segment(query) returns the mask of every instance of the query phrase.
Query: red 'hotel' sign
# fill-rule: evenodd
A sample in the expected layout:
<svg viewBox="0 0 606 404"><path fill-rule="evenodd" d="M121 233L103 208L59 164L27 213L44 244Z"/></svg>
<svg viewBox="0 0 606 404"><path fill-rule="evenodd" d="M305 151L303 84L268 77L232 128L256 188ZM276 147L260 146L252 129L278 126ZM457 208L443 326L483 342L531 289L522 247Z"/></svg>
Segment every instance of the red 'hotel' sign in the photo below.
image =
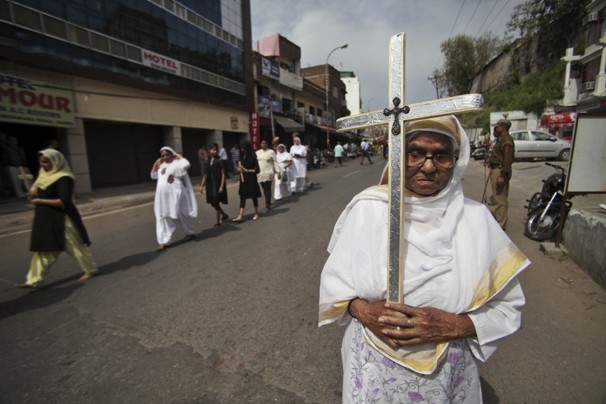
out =
<svg viewBox="0 0 606 404"><path fill-rule="evenodd" d="M142 60L143 64L149 67L169 73L176 75L180 75L180 63L178 61L144 49L142 52Z"/></svg>
<svg viewBox="0 0 606 404"><path fill-rule="evenodd" d="M0 121L34 125L58 127L73 127L75 122L73 94L70 90L59 89L47 84L17 76L0 73Z"/></svg>

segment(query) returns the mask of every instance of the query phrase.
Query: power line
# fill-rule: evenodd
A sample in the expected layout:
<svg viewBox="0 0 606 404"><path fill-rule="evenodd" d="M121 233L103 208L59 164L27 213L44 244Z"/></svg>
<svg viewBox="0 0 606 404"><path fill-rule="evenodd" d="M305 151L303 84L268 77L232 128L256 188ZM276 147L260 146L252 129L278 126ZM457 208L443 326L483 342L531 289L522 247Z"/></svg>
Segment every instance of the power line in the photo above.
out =
<svg viewBox="0 0 606 404"><path fill-rule="evenodd" d="M478 9L481 2L481 0L478 0L478 1L474 10L474 11L471 16L463 31L463 33L464 35L469 25L473 19Z"/></svg>
<svg viewBox="0 0 606 404"><path fill-rule="evenodd" d="M450 39L453 33L458 21L459 17L464 6L466 0L463 0L463 1L459 10L456 18L450 33L448 37L448 39Z"/></svg>
<svg viewBox="0 0 606 404"><path fill-rule="evenodd" d="M495 0L493 5L489 12L486 16L484 20L478 30L475 36L477 39L479 36L480 32L484 26L489 17L492 13L498 3L498 0Z"/></svg>
<svg viewBox="0 0 606 404"><path fill-rule="evenodd" d="M512 0L507 0L507 1L500 10L491 21L490 23L485 29L483 33L484 34L485 34L487 30L491 27L498 16L502 13L505 8L509 3Z"/></svg>

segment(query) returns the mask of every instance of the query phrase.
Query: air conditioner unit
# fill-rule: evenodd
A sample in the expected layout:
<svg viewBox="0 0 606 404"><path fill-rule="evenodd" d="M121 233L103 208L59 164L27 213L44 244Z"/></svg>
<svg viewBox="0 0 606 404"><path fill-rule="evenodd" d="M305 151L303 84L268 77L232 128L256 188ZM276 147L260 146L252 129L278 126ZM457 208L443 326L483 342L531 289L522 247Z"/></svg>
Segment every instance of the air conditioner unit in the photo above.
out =
<svg viewBox="0 0 606 404"><path fill-rule="evenodd" d="M582 84L582 91L591 91L595 89L595 81L589 81Z"/></svg>
<svg viewBox="0 0 606 404"><path fill-rule="evenodd" d="M598 12L590 12L587 17L587 21L590 22L598 21Z"/></svg>

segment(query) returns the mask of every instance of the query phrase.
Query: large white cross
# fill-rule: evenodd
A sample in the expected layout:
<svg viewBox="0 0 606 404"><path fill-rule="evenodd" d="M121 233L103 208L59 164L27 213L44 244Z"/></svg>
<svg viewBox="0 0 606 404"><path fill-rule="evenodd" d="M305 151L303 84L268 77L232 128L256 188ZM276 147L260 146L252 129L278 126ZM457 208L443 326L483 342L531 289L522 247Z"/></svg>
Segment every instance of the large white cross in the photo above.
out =
<svg viewBox="0 0 606 404"><path fill-rule="evenodd" d="M403 303L403 283L405 258L402 250L404 231L404 169L403 158L405 154L405 142L403 141L402 130L404 122L408 121L481 110L483 99L480 94L471 94L442 99L403 106L405 90L405 33L401 33L391 36L389 54L389 102L392 108L386 108L382 111L375 111L339 119L336 124L338 132L342 132L375 126L389 124L389 200L388 207L389 213L388 236L388 270L387 301Z"/></svg>

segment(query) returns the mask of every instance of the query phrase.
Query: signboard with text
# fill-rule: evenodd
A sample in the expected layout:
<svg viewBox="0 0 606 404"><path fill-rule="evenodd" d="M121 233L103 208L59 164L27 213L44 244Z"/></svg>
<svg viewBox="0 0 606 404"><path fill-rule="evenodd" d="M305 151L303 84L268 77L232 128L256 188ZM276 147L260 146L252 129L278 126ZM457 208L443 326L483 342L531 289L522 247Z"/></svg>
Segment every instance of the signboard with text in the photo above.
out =
<svg viewBox="0 0 606 404"><path fill-rule="evenodd" d="M0 74L0 121L24 124L58 127L73 127L75 123L74 103L72 91L56 88L48 84L39 82L14 75Z"/></svg>
<svg viewBox="0 0 606 404"><path fill-rule="evenodd" d="M255 150L259 149L260 145L260 129L259 114L253 111L250 115L250 132L251 142Z"/></svg>
<svg viewBox="0 0 606 404"><path fill-rule="evenodd" d="M278 80L280 79L280 69L278 63L272 60L265 58L261 58L262 64L262 74L265 76Z"/></svg>
<svg viewBox="0 0 606 404"><path fill-rule="evenodd" d="M180 64L177 60L173 59L167 57L153 52L148 50L142 49L142 61L144 65L152 68L176 75L180 75Z"/></svg>

